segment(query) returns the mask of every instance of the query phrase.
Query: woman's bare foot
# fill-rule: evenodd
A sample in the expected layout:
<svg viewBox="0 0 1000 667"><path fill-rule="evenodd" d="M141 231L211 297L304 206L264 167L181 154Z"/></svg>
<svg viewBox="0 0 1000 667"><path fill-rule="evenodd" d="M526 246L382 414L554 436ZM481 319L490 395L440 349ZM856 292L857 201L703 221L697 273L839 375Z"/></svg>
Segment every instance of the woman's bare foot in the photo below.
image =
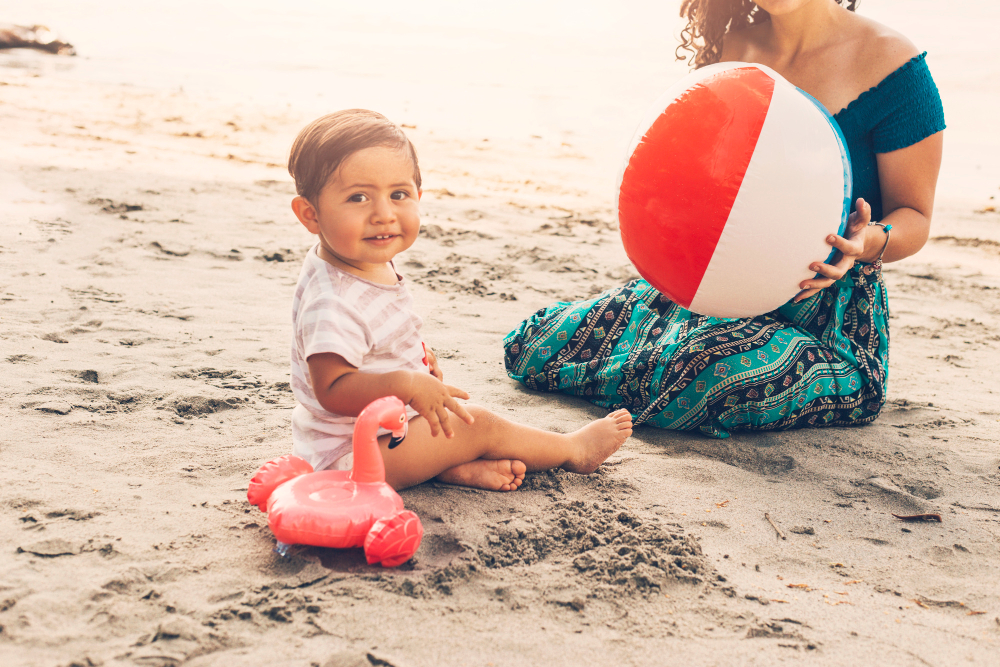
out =
<svg viewBox="0 0 1000 667"><path fill-rule="evenodd" d="M517 489L523 482L526 471L526 467L524 463L518 460L498 460L479 459L453 467L439 474L436 479L446 483L494 491L512 491Z"/></svg>
<svg viewBox="0 0 1000 667"><path fill-rule="evenodd" d="M593 422L568 436L573 441L577 454L561 467L568 471L581 474L590 474L623 444L632 433L632 421L630 413L623 409L614 412L599 420Z"/></svg>

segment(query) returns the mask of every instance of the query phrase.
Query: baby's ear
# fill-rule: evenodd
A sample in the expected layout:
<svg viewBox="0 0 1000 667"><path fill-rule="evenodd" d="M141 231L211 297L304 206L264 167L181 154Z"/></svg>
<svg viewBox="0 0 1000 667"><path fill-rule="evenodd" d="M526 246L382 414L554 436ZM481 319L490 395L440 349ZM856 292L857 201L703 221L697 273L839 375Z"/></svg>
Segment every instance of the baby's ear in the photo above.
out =
<svg viewBox="0 0 1000 667"><path fill-rule="evenodd" d="M418 201L421 200L422 196L422 190L420 189L418 189Z"/></svg>
<svg viewBox="0 0 1000 667"><path fill-rule="evenodd" d="M296 196L291 203L291 207L296 216L301 223L311 234L319 234L318 215L316 209L307 199L301 196Z"/></svg>

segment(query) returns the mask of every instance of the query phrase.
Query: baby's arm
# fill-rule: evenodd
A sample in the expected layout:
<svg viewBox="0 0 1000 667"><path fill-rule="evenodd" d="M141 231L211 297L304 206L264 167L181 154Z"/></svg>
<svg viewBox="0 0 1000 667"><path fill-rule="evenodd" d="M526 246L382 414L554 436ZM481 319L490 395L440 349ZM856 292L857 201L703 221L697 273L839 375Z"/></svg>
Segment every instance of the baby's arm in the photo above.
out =
<svg viewBox="0 0 1000 667"><path fill-rule="evenodd" d="M441 431L450 439L454 433L449 421L449 410L471 426L474 419L455 398L469 399L468 394L461 390L444 384L430 373L401 370L384 373L362 373L337 353L320 353L309 356L307 360L314 393L322 407L332 413L349 416L356 416L373 401L384 396L395 395L426 419L434 437Z"/></svg>

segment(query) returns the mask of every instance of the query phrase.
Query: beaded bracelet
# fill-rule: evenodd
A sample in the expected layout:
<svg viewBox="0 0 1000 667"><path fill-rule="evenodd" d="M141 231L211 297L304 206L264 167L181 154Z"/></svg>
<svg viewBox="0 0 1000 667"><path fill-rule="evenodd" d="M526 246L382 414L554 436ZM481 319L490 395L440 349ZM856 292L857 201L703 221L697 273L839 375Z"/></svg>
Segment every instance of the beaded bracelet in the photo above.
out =
<svg viewBox="0 0 1000 667"><path fill-rule="evenodd" d="M867 226L878 226L882 227L885 234L885 240L878 256L873 264L877 263L881 266L881 261L888 244L892 227L892 224L886 224L881 222L871 221Z"/></svg>

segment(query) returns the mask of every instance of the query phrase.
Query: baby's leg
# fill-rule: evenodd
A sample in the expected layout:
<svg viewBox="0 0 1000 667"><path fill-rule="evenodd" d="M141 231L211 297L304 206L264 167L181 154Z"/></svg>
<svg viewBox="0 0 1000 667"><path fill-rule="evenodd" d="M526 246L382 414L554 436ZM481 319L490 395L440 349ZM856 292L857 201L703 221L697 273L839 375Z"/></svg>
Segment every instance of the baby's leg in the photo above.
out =
<svg viewBox="0 0 1000 667"><path fill-rule="evenodd" d="M572 472L590 474L631 435L632 423L628 412L622 409L569 434L553 433L508 421L478 406L465 405L476 421L470 425L453 416L451 421L456 437L448 439L442 434L432 438L427 421L419 417L410 422L408 435L402 444L393 450L387 448L388 438L380 439L388 483L395 488L405 488L443 474L443 481L499 490L513 490L519 483L524 471L537 471L560 467ZM483 472L495 461L511 461L512 489L493 484L496 478L486 474L487 483L483 483Z"/></svg>

